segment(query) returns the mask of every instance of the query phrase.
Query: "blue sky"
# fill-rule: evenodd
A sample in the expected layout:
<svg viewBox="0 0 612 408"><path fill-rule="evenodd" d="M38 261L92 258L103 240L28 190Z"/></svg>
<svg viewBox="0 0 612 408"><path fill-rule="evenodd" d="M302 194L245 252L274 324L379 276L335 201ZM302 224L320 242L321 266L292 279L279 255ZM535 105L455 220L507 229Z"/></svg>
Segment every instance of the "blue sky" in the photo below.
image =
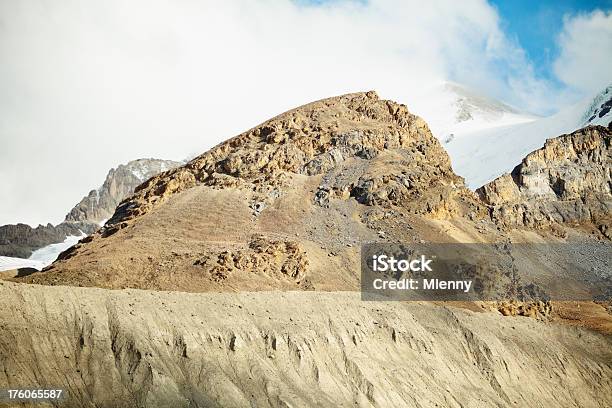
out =
<svg viewBox="0 0 612 408"><path fill-rule="evenodd" d="M558 81L552 73L552 63L558 55L557 38L563 26L563 17L588 13L597 9L604 10L612 10L612 0L594 0L590 1L580 0L491 0L490 2L497 10L501 19L501 27L509 38L518 42L526 52L528 57L533 63L537 75L552 81Z"/></svg>

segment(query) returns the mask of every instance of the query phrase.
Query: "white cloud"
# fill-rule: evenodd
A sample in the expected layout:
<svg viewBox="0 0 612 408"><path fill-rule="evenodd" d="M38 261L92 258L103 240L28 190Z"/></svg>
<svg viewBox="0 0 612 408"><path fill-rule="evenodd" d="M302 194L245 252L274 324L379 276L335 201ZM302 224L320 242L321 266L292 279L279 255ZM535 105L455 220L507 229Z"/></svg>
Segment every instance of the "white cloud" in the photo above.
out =
<svg viewBox="0 0 612 408"><path fill-rule="evenodd" d="M554 70L559 79L565 83L581 91L592 93L599 91L612 82L612 12L595 11L589 14L584 14L566 17L559 39L560 54L554 64Z"/></svg>
<svg viewBox="0 0 612 408"><path fill-rule="evenodd" d="M144 0L138 1L24 0L0 1L0 182L4 191L0 206L0 224L21 221L34 224L61 221L66 211L90 189L100 185L109 168L134 158L149 157L181 159L204 150L285 110L310 101L347 92L375 89L383 96L403 102L418 113L424 103L421 97L431 86L447 78L461 82L521 107L537 111L550 110L551 87L536 78L520 47L503 36L495 10L482 0L462 1L372 0L366 4L341 0L322 7L303 7L287 0L238 0L218 1Z"/></svg>

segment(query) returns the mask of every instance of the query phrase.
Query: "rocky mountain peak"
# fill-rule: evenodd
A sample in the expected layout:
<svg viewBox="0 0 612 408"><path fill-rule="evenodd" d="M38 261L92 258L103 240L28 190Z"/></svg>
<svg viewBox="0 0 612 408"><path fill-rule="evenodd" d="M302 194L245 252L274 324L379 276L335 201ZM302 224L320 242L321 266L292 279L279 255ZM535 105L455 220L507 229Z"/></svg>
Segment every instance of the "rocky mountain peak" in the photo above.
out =
<svg viewBox="0 0 612 408"><path fill-rule="evenodd" d="M341 182L330 182L329 178L319 188L316 199L323 204L329 195L354 195L360 201L369 203L401 200L416 195L426 194L425 190L452 189L463 185L463 180L453 173L448 156L423 120L409 112L405 105L380 99L374 91L345 95L317 101L282 114L219 145L182 166L152 178L138 188L134 195L120 204L109 223L109 231L114 231L127 221L146 213L152 208L177 193L201 184L215 188L232 187L249 190L261 195L262 201L279 194L279 190L295 175L313 176L326 174L349 159L371 161L378 157L379 162L395 160L400 164L393 170L370 169L344 176Z"/></svg>
<svg viewBox="0 0 612 408"><path fill-rule="evenodd" d="M110 218L119 202L133 193L135 188L144 181L155 175L180 165L179 162L149 158L133 160L110 170L102 186L93 190L68 212L64 222L54 226L50 224L33 228L25 224L7 225L0 226L0 256L27 258L31 256L33 251L51 244L61 243L68 236L79 236L95 232L104 221Z"/></svg>
<svg viewBox="0 0 612 408"><path fill-rule="evenodd" d="M153 177L139 186L133 195L120 203L112 217L101 230L63 253L47 271L30 278L32 282L66 283L110 287L151 287L194 291L225 290L229 288L278 288L299 289L355 287L357 280L354 252L359 245L379 238L418 241L428 234L440 239L448 239L433 230L436 222L446 222L453 217L469 223L486 219L486 208L452 170L448 156L423 120L409 112L406 106L379 98L373 91L345 95L317 101L279 115L215 147L186 164ZM341 255L332 268L322 260ZM127 265L141 265L136 273Z"/></svg>

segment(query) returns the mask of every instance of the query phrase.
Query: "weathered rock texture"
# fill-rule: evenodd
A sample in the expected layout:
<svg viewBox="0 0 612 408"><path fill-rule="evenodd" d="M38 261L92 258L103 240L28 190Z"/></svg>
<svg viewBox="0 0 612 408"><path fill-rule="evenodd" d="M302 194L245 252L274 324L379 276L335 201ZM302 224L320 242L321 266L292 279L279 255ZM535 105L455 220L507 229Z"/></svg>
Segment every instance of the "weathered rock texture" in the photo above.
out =
<svg viewBox="0 0 612 408"><path fill-rule="evenodd" d="M120 228L124 222L147 213L170 197L196 185L224 188L229 187L244 189L268 196L276 190L287 186L291 175L323 176L350 159L379 163L394 161L395 167L368 166L340 186L320 186L319 195L355 196L360 201L368 203L401 203L418 213L428 213L457 205L454 199L467 195L461 179L453 173L448 156L423 120L409 113L406 107L391 101L380 100L374 92L346 95L315 102L283 114L261 125L223 143L185 165L151 179L139 187L135 195L122 202L108 224Z"/></svg>
<svg viewBox="0 0 612 408"><path fill-rule="evenodd" d="M76 205L66 216L66 221L71 221L86 222L98 224L110 218L121 201L132 194L136 188L145 181L154 176L176 167L182 164L174 161L155 159L151 158L149 159L140 159L128 162L110 170L103 184L100 188L93 190Z"/></svg>
<svg viewBox="0 0 612 408"><path fill-rule="evenodd" d="M491 207L491 216L496 223L509 226L541 227L553 223L568 224L592 223L610 238L612 233L609 229L612 210L612 133L609 129L599 126L590 126L566 135L548 140L543 148L531 153L509 174L504 175L477 190L478 195Z"/></svg>
<svg viewBox="0 0 612 408"><path fill-rule="evenodd" d="M23 386L64 388L68 394L61 407L366 407L505 406L532 407L607 407L612 405L612 345L609 338L589 331L522 318L481 313L412 302L362 302L356 293L282 292L193 294L32 286L0 283L0 389Z"/></svg>
<svg viewBox="0 0 612 408"><path fill-rule="evenodd" d="M609 133L597 127L585 130L584 136L554 141L526 159L525 169L537 167L563 180L563 187L544 193L544 185L526 171L515 192L507 193L501 184L481 191L486 203L464 187L461 179L452 172L448 157L424 123L401 106L368 92L327 99L287 112L212 149L183 166L151 178L120 204L104 228L67 251L48 270L13 280L42 284L207 292L197 294L0 284L0 386L49 385L67 388L70 396L66 406L131 407L230 406L326 407L451 406L535 406L602 407L612 405L610 337L552 322L556 306L551 303L457 304L481 313L417 303L361 301L357 293L360 279L360 245L369 242L495 242L503 250L508 242L566 242L564 238L535 234L525 222L511 224L522 228L499 228L506 220L496 216L507 201L529 198L527 212L553 201L564 214L566 202L584 203L592 216L599 198L607 186L598 182L608 162ZM520 257L511 279L536 276L545 290L553 284L572 291L573 254L562 250L565 263L542 247ZM588 312L589 326L609 334L610 313L598 303L582 302L589 307L561 307L564 321L580 322ZM597 255L577 275L592 283L609 282L610 271L600 267ZM577 166L593 171L580 173L590 188L571 181ZM586 239L581 230L568 228L568 239ZM562 264L571 274L558 272Z"/></svg>
<svg viewBox="0 0 612 408"><path fill-rule="evenodd" d="M545 148L528 156L517 171L520 187L510 177L512 192L507 194L499 181L482 189L484 202L463 186L462 179L453 173L447 155L423 122L400 105L378 99L374 93L359 93L323 100L289 111L210 150L185 165L153 177L138 188L135 194L122 202L104 228L60 255L57 261L45 271L20 279L29 283L189 291L316 290L358 290L360 279L360 245L375 241L398 242L530 242L529 232L500 231L499 224L524 227L536 225L538 211L556 211L571 219L571 209L586 207L592 216L597 203L605 203L610 189L602 180L609 172L609 132L603 128L592 128L550 141ZM599 265L591 265L582 273L581 260L569 259L566 269L559 270L556 256L535 247L513 263L512 283L540 288L554 287L557 299L560 291L556 282L568 280L562 289L562 299L582 298L580 287L609 285L609 271L600 271ZM577 231L563 231L578 240L586 238ZM545 288L536 299L548 299ZM573 243L572 251L583 248ZM610 212L602 206L602 216Z"/></svg>

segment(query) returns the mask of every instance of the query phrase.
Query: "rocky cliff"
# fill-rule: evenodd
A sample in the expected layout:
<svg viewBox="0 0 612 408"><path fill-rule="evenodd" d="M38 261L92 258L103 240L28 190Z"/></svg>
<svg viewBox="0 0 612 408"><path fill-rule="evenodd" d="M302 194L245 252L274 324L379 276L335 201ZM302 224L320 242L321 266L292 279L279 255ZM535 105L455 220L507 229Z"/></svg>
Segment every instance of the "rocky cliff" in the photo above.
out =
<svg viewBox="0 0 612 408"><path fill-rule="evenodd" d="M509 174L504 175L477 190L480 197L490 206L491 216L496 223L506 226L516 226L539 227L560 224L568 225L587 224L593 225L608 237L612 238L612 233L609 229L612 209L612 132L607 128L600 126L590 126L569 134L548 140L542 148L531 153Z"/></svg>
<svg viewBox="0 0 612 408"><path fill-rule="evenodd" d="M411 243L443 242L480 243L547 242L571 244L564 249L536 246L511 259L513 275L497 279L495 285L513 285L512 293L524 293L530 299L548 299L552 288L565 299L576 297L582 284L599 288L609 286L610 275L578 257L560 258L565 253L580 252L576 242L586 241L581 249L590 248L591 237L576 229L566 232L573 241L560 241L557 232L535 238L530 224L510 225L511 217L500 218L492 198L481 199L463 186L462 179L453 173L447 154L422 121L397 103L381 100L373 93L360 93L327 99L292 110L225 142L183 166L155 176L138 188L134 195L123 201L105 227L59 256L58 261L42 273L29 276L24 281L43 284L188 291L301 290L358 290L360 279L360 246L375 241ZM585 171L597 175L587 190L598 197L608 194L607 185L594 181L605 173L605 155L600 151L608 130L596 128L550 143L545 153L531 155L525 160L554 172L552 157L561 154L569 160L558 165L565 172ZM506 256L502 245L492 251L502 257ZM567 280L563 289L554 283L563 279ZM565 191L572 191L568 177ZM522 196L520 205L530 205ZM569 195L561 201L577 200ZM605 289L597 298L608 296ZM566 268L557 267L561 259ZM489 259L501 260L491 253Z"/></svg>
<svg viewBox="0 0 612 408"><path fill-rule="evenodd" d="M183 166L153 178L138 188L135 195L120 204L111 220L107 232L121 228L124 222L144 214L174 195L197 185L219 188L231 187L254 192L260 196L264 202L288 185L292 175L318 176L328 174L349 160L366 162L392 160L398 165L394 171L381 171L370 167L354 174L339 185L321 184L316 191L317 199L330 195L353 196L364 202L396 203L401 201L418 213L441 211L443 207L453 207L455 198L471 201L459 177L453 173L448 156L422 119L409 113L406 106L390 101L380 100L374 92L340 96L312 103L283 114L219 145ZM448 196L448 201L439 199Z"/></svg>

